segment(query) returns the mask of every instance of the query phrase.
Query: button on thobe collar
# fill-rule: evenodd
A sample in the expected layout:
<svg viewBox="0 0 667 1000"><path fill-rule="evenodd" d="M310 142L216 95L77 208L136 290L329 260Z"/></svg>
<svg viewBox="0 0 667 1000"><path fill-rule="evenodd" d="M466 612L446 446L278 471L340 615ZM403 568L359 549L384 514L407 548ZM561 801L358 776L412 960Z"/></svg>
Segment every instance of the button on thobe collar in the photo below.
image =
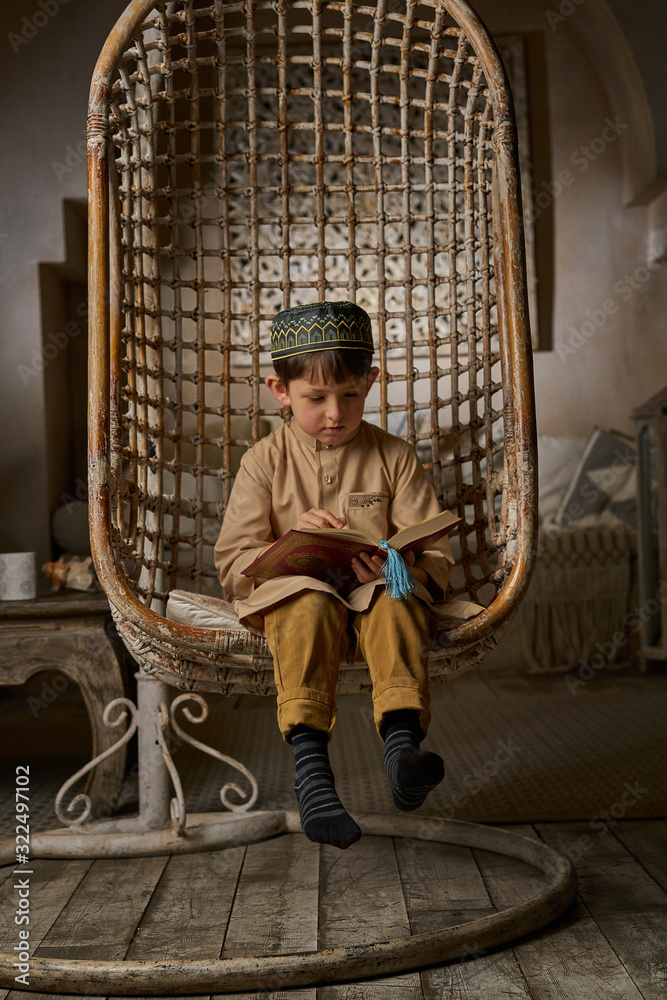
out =
<svg viewBox="0 0 667 1000"><path fill-rule="evenodd" d="M347 439L336 444L327 444L323 443L318 439L309 435L301 429L293 417L289 423L289 427L295 435L299 441L316 451L327 451L339 448L351 442L359 433L361 429L361 423Z"/></svg>
<svg viewBox="0 0 667 1000"><path fill-rule="evenodd" d="M332 510L338 517L343 511L338 509L341 502L339 494L339 460L345 461L345 453L340 450L357 437L361 429L361 423L349 437L346 441L329 445L306 433L301 429L293 418L289 425L289 429L293 432L298 441L313 453L317 479L317 508Z"/></svg>

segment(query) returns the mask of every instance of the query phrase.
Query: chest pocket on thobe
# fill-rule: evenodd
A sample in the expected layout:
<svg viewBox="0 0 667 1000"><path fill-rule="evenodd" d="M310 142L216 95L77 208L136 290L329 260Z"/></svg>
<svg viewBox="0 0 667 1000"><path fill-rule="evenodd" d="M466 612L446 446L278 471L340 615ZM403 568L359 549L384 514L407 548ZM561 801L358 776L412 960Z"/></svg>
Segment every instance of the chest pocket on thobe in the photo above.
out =
<svg viewBox="0 0 667 1000"><path fill-rule="evenodd" d="M347 495L345 506L345 515L350 529L364 532L378 541L386 538L388 527L388 512L390 501L390 493L380 491L376 492L351 493Z"/></svg>

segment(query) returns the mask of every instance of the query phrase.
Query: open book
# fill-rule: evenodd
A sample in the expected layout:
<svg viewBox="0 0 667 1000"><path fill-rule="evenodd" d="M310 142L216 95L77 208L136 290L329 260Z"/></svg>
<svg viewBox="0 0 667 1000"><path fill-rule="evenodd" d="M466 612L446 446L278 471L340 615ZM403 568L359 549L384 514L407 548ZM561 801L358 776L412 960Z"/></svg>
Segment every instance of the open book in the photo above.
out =
<svg viewBox="0 0 667 1000"><path fill-rule="evenodd" d="M291 529L261 554L243 571L243 575L268 579L288 575L306 575L324 581L342 593L357 581L351 562L352 558L365 551L371 554L384 554L377 541L361 532L348 529L323 528L303 530ZM402 554L412 551L417 555L461 523L463 519L448 511L445 511L400 530L388 540L391 547Z"/></svg>

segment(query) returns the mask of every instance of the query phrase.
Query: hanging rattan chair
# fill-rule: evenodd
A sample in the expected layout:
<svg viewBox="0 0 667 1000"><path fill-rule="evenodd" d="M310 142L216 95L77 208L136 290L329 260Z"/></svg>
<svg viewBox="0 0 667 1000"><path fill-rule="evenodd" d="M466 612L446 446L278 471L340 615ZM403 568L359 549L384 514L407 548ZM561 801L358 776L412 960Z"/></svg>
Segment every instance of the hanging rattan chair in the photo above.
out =
<svg viewBox="0 0 667 1000"><path fill-rule="evenodd" d="M373 321L380 375L368 399L366 417L407 438L419 452L443 505L462 516L450 593L486 606L477 616L440 631L429 655L432 683L471 667L498 638L526 591L535 552L535 427L515 125L509 88L497 49L466 0L379 0L373 7L350 0L182 0L167 3L133 0L107 40L94 73L89 109L89 401L89 505L94 563L123 638L139 664L139 713L127 702L108 709L111 724L126 710L133 714L125 740L139 727L141 818L117 823L112 830L147 831L142 850L161 850L185 829L183 796L163 732L171 724L188 741L175 710L194 698L202 718L206 709L198 692L274 694L272 661L264 637L241 628L195 629L166 618L166 598L175 589L220 596L212 553L242 452L286 418L262 382L270 367L271 318L286 306L325 299L352 299L367 309ZM340 693L370 690L368 667L352 653L341 669ZM253 791L223 789L223 804L245 814L257 800L256 782L243 766L209 750L243 772ZM79 773L60 791L58 817L78 830L89 817L89 808L72 818L61 805ZM212 842L213 831L193 833L191 818L186 850ZM184 692L168 707L167 684ZM119 840L115 850L139 850Z"/></svg>
<svg viewBox="0 0 667 1000"><path fill-rule="evenodd" d="M270 369L269 328L274 313L290 305L332 297L357 300L372 316L381 372L366 415L416 445L443 505L464 516L451 592L487 606L483 614L440 633L430 661L433 681L473 664L497 638L517 607L529 581L535 546L535 434L515 125L507 82L495 47L469 4L455 0L368 6L352 2L191 2L131 4L110 37L97 65L90 102L90 511L92 542L99 579L116 612L119 630L145 670L187 690L273 692L271 658L264 639L248 632L188 628L164 618L164 603L173 588L219 594L212 553L234 478L238 455L282 419L262 381ZM363 665L343 665L341 691L359 690L369 684Z"/></svg>
<svg viewBox="0 0 667 1000"><path fill-rule="evenodd" d="M86 826L87 811L73 820L59 809L72 831L33 839L33 853L83 856L187 851L299 829L293 813L250 811L257 794L222 800L232 811L218 824L185 816L183 797L164 733L170 721L180 736L206 749L180 728L175 711L200 691L274 693L272 663L264 637L241 629L194 629L167 619L164 605L174 589L221 596L212 553L242 452L285 418L262 383L270 369L269 330L272 317L284 307L327 299L351 299L372 316L380 374L365 415L416 446L443 505L461 515L451 593L486 606L484 612L439 632L431 654L431 679L436 682L473 665L498 638L526 591L535 552L535 427L516 137L510 93L497 49L466 0L380 0L370 5L351 0L133 0L107 40L94 73L89 112L90 272L89 466L91 539L97 574L112 606L119 632L140 665L138 711L125 699L108 707L109 723L123 711L133 715L123 742L139 727L140 816ZM286 958L200 963L157 964L51 963L31 967L31 988L79 987L85 992L152 992L267 988L276 976L283 987L410 968L462 954L471 938L483 949L544 924L568 906L576 887L571 864L533 841L451 820L434 838L511 853L551 873L552 886L534 900L474 924L365 949ZM411 836L418 828L409 817L359 817L370 832ZM370 690L369 670L352 656L341 668L340 692ZM168 708L167 684L184 692ZM209 749L250 778L244 767Z"/></svg>

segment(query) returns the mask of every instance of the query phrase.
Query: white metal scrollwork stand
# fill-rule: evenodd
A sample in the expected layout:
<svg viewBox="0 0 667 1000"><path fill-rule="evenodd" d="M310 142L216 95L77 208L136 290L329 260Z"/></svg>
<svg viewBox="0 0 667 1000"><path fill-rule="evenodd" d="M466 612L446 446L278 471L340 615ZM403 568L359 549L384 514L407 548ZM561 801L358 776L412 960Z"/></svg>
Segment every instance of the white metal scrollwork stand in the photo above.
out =
<svg viewBox="0 0 667 1000"><path fill-rule="evenodd" d="M76 795L68 804L66 812L71 813L80 804L84 804L84 811L76 818L66 815L62 808L64 799L71 788L83 777L91 771L100 763L115 753L132 738L138 727L138 711L135 705L127 698L116 698L107 704L103 713L103 724L108 727L119 727L127 718L130 712L131 721L126 731L117 742L89 762L64 783L57 794L55 802L55 812L57 817L62 824L71 828L81 828L90 818L92 811L92 803L90 797L83 793ZM122 706L128 710L119 713L114 720L112 717L113 710Z"/></svg>
<svg viewBox="0 0 667 1000"><path fill-rule="evenodd" d="M241 763L200 741L184 730L177 717L180 708L187 722L201 724L208 716L208 705L200 695L192 693L179 694L170 705L168 685L141 670L136 674L138 683L137 705L125 698L116 698L106 706L103 717L105 725L118 728L129 718L128 728L115 744L89 762L64 783L56 797L55 809L58 820L67 828L32 834L30 851L34 857L124 857L165 853L188 853L262 839L284 829L283 811L250 812L258 798L258 784L252 773ZM136 815L93 820L91 798L83 793L78 794L65 806L67 795L77 782L102 761L128 743L136 732L138 736L139 811ZM240 772L250 786L249 792L233 781L224 784L219 793L224 812L187 815L182 783L169 748L169 734ZM13 859L13 841L0 843L0 864ZM198 705L198 712L193 712L187 702ZM242 800L235 802L230 793ZM78 815L71 815L82 806Z"/></svg>

